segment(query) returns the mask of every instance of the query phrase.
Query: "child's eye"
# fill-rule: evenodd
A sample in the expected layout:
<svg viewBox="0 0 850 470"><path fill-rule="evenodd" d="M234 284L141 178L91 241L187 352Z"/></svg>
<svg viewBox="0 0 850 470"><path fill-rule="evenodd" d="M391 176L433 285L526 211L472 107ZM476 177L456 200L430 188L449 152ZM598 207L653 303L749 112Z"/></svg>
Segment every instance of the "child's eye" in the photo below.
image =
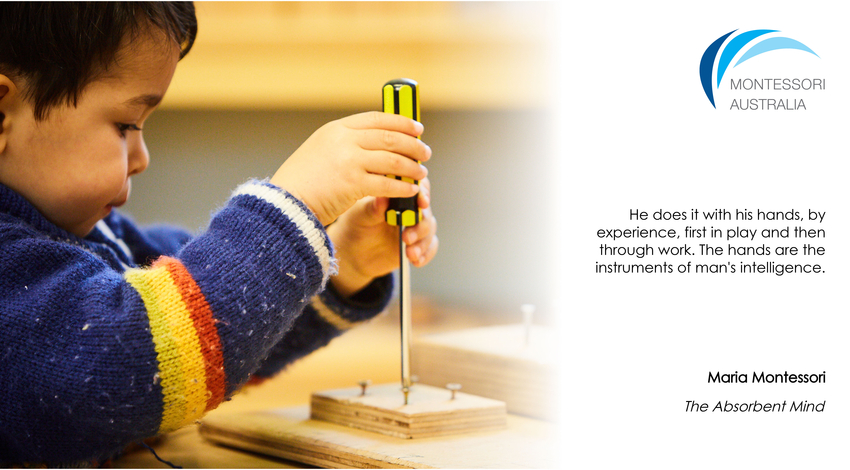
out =
<svg viewBox="0 0 850 470"><path fill-rule="evenodd" d="M142 129L138 127L138 126L134 124L124 123L118 123L117 126L122 136L126 136L127 131L141 131Z"/></svg>

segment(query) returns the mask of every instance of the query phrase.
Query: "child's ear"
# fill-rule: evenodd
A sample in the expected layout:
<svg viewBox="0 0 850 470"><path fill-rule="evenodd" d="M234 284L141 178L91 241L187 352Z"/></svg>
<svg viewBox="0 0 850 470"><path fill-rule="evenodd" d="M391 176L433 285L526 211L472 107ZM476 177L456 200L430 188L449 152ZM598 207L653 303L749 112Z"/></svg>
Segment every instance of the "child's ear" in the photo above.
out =
<svg viewBox="0 0 850 470"><path fill-rule="evenodd" d="M9 116L11 111L14 106L14 101L18 100L18 89L14 82L7 76L0 74L0 155L4 152L8 142L8 131L10 124Z"/></svg>

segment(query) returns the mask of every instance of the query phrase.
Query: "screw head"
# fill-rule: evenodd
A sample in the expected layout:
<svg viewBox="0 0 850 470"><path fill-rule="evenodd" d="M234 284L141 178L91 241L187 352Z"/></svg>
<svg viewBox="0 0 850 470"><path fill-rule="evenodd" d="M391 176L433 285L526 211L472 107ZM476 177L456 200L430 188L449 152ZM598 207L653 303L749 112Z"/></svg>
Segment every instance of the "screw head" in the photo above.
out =
<svg viewBox="0 0 850 470"><path fill-rule="evenodd" d="M447 385L446 383L446 388L451 391L451 399L455 399L457 391L458 391L462 388L461 384L457 383L448 383Z"/></svg>
<svg viewBox="0 0 850 470"><path fill-rule="evenodd" d="M361 396L365 395L367 387L371 384L371 380L366 379L368 380L362 380L358 382L358 384L361 388Z"/></svg>

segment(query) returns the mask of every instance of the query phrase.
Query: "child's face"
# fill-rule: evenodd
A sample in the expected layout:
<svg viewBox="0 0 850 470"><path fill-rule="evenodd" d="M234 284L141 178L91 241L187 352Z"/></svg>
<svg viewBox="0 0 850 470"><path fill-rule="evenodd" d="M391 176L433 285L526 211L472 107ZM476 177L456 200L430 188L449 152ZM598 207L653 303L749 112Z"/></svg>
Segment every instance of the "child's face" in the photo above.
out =
<svg viewBox="0 0 850 470"><path fill-rule="evenodd" d="M127 201L130 191L130 177L145 170L149 157L141 132L128 126L142 127L168 88L178 61L178 50L163 39L158 42L144 34L131 48L124 48L117 64L110 68L107 76L91 83L83 90L76 107L63 105L51 109L45 121L34 120L31 104L19 100L17 109L6 110L3 126L6 141L0 153L0 181L23 195L51 222L81 237L87 235L99 220Z"/></svg>

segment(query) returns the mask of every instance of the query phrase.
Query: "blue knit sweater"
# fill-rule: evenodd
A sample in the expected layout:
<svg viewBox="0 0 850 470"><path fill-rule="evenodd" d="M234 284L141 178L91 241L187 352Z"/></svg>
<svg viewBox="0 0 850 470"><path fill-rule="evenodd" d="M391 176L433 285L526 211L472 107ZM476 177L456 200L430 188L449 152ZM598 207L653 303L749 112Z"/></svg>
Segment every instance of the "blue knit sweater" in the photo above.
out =
<svg viewBox="0 0 850 470"><path fill-rule="evenodd" d="M392 276L378 279L353 299L343 301L327 282L334 269L333 248L322 225L301 202L270 184L253 180L239 187L201 235L194 237L176 229L163 227L142 230L117 212L111 213L84 240L53 225L21 196L0 184L0 455L0 464L33 463L59 464L109 459L131 442L173 430L195 421L235 392L252 377L269 377L295 360L324 345L347 328L382 312L392 296Z"/></svg>

